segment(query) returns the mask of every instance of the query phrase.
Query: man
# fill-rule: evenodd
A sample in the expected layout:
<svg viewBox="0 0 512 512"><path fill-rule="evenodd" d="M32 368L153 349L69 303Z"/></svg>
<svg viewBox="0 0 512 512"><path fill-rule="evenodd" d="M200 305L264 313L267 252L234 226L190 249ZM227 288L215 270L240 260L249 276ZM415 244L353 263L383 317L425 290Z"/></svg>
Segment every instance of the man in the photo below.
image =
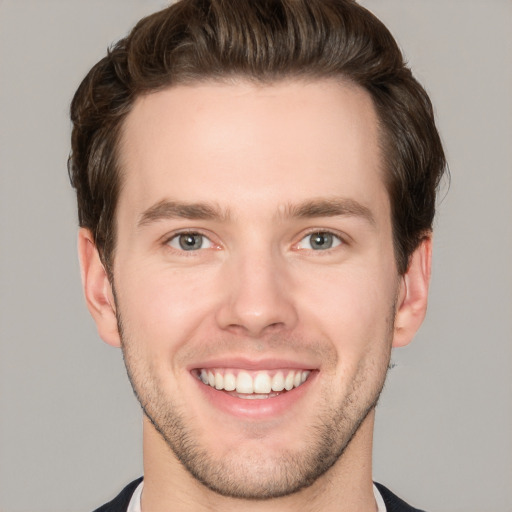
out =
<svg viewBox="0 0 512 512"><path fill-rule="evenodd" d="M430 274L431 236L436 190L446 163L428 97L405 65L393 37L375 17L351 0L184 0L143 20L90 71L77 91L71 107L73 126L70 178L77 191L80 227L79 250L86 301L103 340L122 349L129 377L144 412L144 479L132 483L100 511L277 510L368 511L414 510L381 485L372 483L371 454L375 407L385 379L392 348L409 344L425 315Z"/></svg>

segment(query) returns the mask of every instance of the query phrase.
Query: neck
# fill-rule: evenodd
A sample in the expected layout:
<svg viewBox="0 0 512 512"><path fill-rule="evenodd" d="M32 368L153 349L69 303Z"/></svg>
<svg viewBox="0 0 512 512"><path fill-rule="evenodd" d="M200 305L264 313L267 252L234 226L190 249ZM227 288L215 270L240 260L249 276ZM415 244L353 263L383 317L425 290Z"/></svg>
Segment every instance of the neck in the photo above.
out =
<svg viewBox="0 0 512 512"><path fill-rule="evenodd" d="M296 511L298 506L304 512L320 510L327 512L365 512L377 510L372 488L372 443L374 419L374 411L371 411L361 425L342 455L332 467L309 487L288 496L267 500L245 500L222 496L204 486L193 477L176 458L163 439L145 416L144 421L144 488L142 496L142 511L161 512L169 510L191 511L198 512L220 510L227 512L242 510L249 512L264 512L278 509L283 512Z"/></svg>

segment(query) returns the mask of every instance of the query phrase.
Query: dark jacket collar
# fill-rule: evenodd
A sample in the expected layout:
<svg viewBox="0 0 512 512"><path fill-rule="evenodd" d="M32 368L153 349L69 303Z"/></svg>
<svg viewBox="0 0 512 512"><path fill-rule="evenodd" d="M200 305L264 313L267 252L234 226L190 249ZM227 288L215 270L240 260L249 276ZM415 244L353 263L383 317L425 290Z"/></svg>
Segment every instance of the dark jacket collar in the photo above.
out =
<svg viewBox="0 0 512 512"><path fill-rule="evenodd" d="M126 512L131 498L136 488L142 480L142 477L127 485L116 498L97 509L93 512ZM381 484L375 483L382 496L387 508L387 512L424 512L412 507L392 493L391 491Z"/></svg>

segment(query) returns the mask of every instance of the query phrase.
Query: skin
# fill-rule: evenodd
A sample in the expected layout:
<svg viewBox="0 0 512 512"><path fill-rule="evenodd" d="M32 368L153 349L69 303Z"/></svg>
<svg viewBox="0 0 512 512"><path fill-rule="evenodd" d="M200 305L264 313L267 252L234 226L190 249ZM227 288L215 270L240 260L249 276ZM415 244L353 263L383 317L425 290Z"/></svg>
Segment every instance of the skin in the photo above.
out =
<svg viewBox="0 0 512 512"><path fill-rule="evenodd" d="M263 86L242 81L179 86L138 98L124 125L121 145L123 185L116 214L117 237L112 286L102 265L90 231L82 229L78 238L86 300L102 338L109 344L122 347L130 379L144 409L144 483L142 510L277 510L377 510L372 491L371 452L375 404L384 383L392 346L403 346L410 341L424 318L430 274L431 242L427 236L414 253L406 275L398 276L393 249L389 199L384 184L376 116L370 96L358 87L333 81L285 81ZM215 361L236 358L242 367L284 360L313 371L310 378L283 408L266 414L224 411L194 375L194 369ZM178 233L194 232L200 248L191 252L180 249ZM333 233L333 246L325 249L311 246L311 233ZM202 210L183 209L200 203Z"/></svg>

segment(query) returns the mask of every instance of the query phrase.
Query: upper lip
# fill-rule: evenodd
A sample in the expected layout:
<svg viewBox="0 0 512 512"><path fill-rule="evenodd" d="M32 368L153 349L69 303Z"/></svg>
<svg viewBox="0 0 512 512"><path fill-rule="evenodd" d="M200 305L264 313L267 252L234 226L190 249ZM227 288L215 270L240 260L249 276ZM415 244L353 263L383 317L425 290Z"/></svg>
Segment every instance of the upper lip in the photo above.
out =
<svg viewBox="0 0 512 512"><path fill-rule="evenodd" d="M267 356L261 359L241 357L220 357L196 362L188 366L189 371L196 369L223 368L230 368L234 369L258 371L263 370L294 369L306 369L310 370L319 368L317 364L313 364L310 361L284 358L273 358Z"/></svg>

